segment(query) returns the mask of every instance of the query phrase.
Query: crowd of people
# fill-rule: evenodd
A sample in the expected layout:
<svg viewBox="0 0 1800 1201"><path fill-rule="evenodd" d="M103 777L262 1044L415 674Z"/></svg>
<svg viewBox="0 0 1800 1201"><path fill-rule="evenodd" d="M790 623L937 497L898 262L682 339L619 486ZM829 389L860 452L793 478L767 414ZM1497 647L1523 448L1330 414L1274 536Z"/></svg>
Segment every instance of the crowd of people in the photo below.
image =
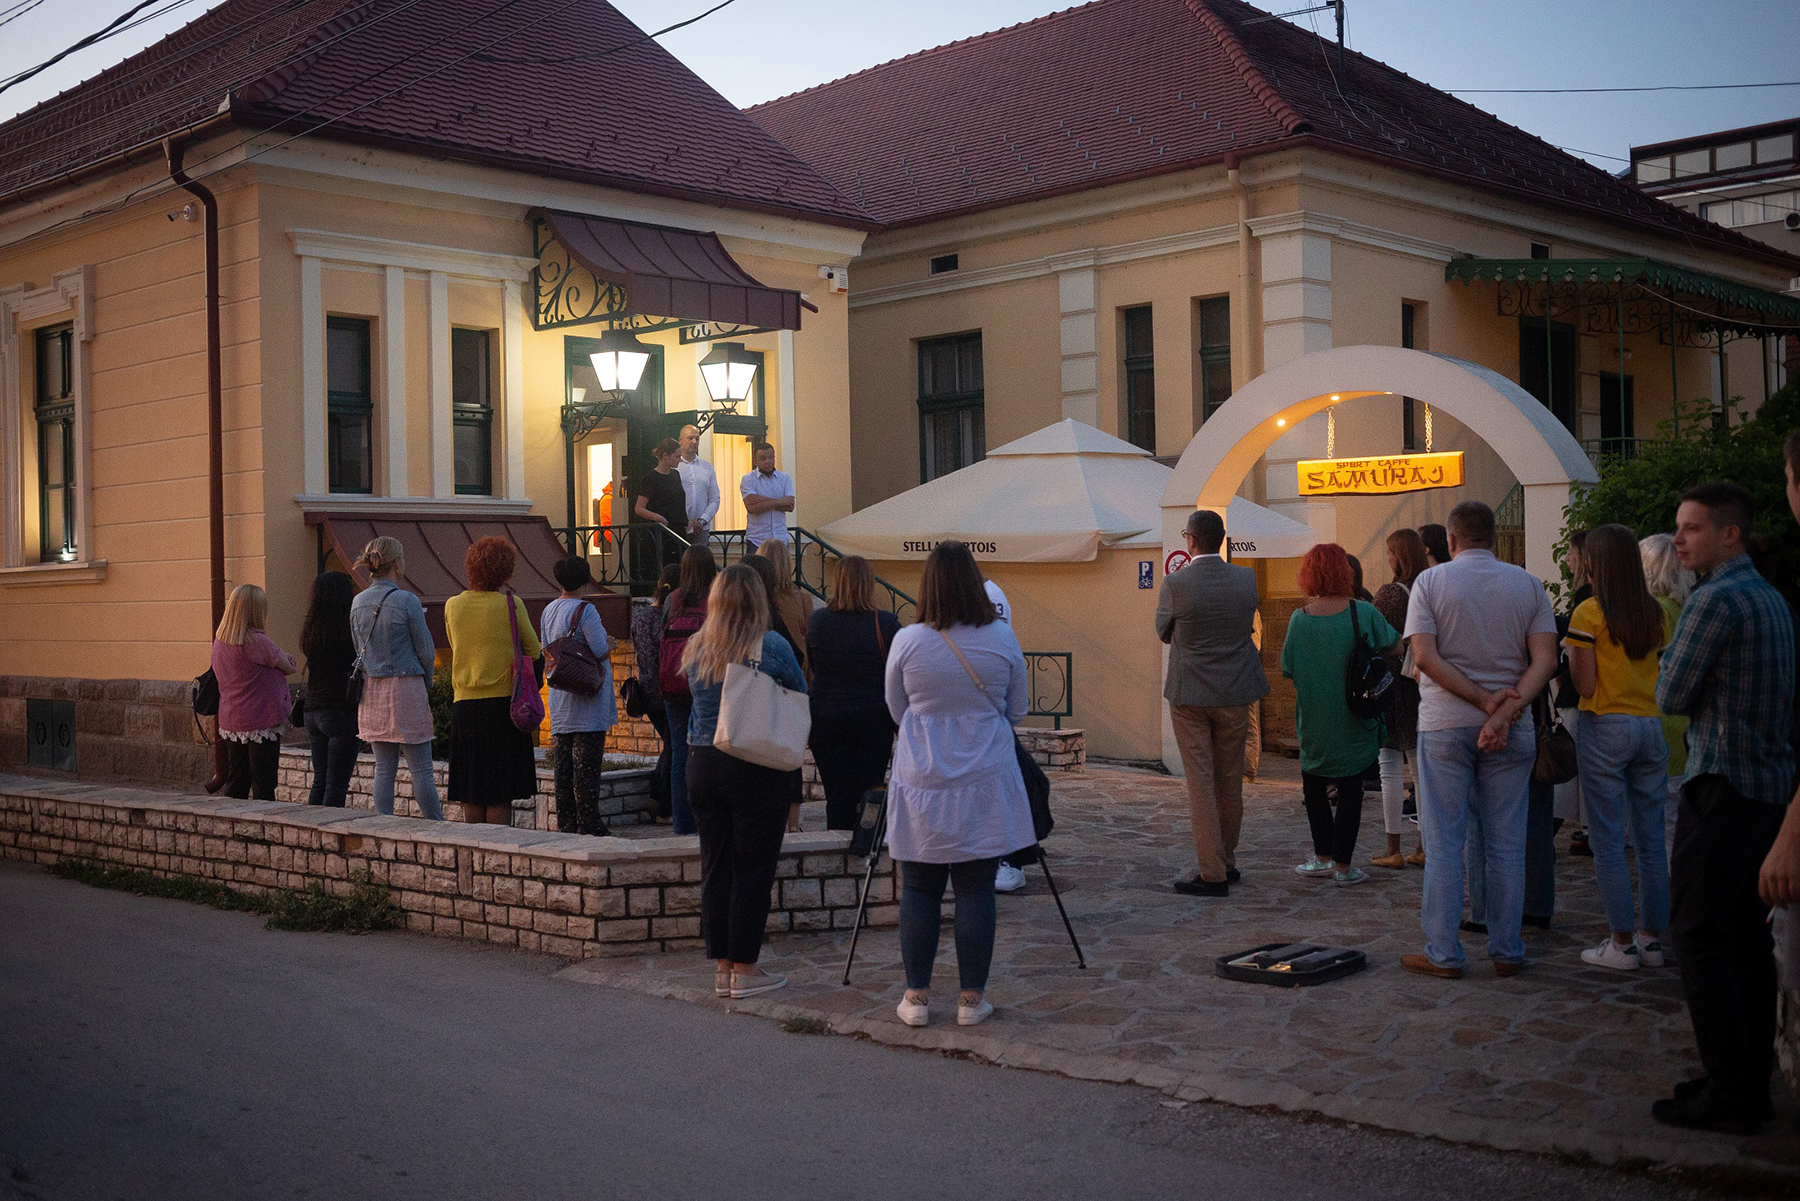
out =
<svg viewBox="0 0 1800 1201"><path fill-rule="evenodd" d="M1768 907L1800 903L1800 821L1795 820L1795 619L1789 604L1751 562L1752 497L1736 484L1710 482L1683 493L1672 533L1605 525L1569 537L1569 600L1558 613L1544 582L1497 557L1495 513L1479 501L1457 504L1444 524L1394 531L1384 540L1389 581L1370 594L1359 562L1334 542L1313 546L1298 565L1304 604L1290 616L1279 665L1294 687L1302 801L1312 839L1294 872L1348 889L1372 878L1356 861L1366 788L1379 787L1385 847L1365 863L1387 873L1422 867L1421 948L1400 965L1424 977L1461 978L1469 968L1461 935L1480 934L1497 977L1526 967L1525 925L1548 926L1555 910L1554 839L1566 827L1570 852L1590 855L1606 929L1581 962L1625 973L1677 963L1706 1074L1653 1107L1665 1123L1742 1132L1768 1117L1777 988ZM741 484L755 551L721 569L706 537L688 544L632 618L637 669L627 697L664 738L665 817L700 844L703 937L720 996L752 997L786 983L758 966L782 837L799 828L801 772L740 756L718 738L729 669L741 665L806 698L828 829L851 829L869 793L887 779L888 846L899 872L904 1023L926 1025L945 888L955 887L960 1024L984 1021L999 892L1023 881L1007 857L1036 843L1012 728L1026 712L1026 665L1003 596L961 542L940 543L925 563L917 621L906 627L878 603L871 565L855 555L838 559L827 604L798 589L785 518L794 490L765 445ZM232 592L212 650L229 795L272 799L283 725L304 725L314 765L310 804L343 805L360 742L374 748L376 809L390 814L402 757L420 813L438 821L429 684L437 655L419 597L402 587L404 547L385 536L371 541L349 573L325 572L315 580L300 638L308 673L297 701L286 682L299 664L264 632L267 599L251 584ZM554 569L561 593L533 623L509 584L517 563L511 542L488 536L467 550L468 588L443 606L453 688L447 800L462 821L509 823L513 801L535 795L534 705L549 653L592 660L579 687L552 667L549 705L558 827L571 833L606 834L597 806L607 733L619 719L607 632L592 603L587 560L570 557ZM1154 627L1169 650L1164 688L1188 792L1195 869L1172 883L1178 893L1224 900L1243 879L1237 861L1253 714L1266 694L1256 574L1224 560L1221 517L1196 510L1183 531L1191 563L1163 580ZM657 470L638 498L639 514L703 535L718 510L712 468L694 469L692 430L657 447ZM1786 444L1788 499L1800 521L1800 433Z"/></svg>

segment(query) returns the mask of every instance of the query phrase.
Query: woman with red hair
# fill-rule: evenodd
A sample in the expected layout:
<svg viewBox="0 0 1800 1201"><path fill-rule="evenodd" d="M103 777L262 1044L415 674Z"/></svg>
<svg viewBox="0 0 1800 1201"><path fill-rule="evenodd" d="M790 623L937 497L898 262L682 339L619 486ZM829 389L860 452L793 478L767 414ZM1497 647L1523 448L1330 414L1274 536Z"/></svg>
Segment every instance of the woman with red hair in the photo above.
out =
<svg viewBox="0 0 1800 1201"><path fill-rule="evenodd" d="M518 640L527 657L540 662L541 648L522 601L508 587L516 565L516 551L511 541L494 535L475 540L464 557L469 589L445 601L444 620L452 655L451 670L454 693L450 737L448 796L464 822L510 825L512 801L536 794L535 734L515 727L510 712L514 683L513 623L516 619Z"/></svg>
<svg viewBox="0 0 1800 1201"><path fill-rule="evenodd" d="M1354 577L1345 549L1334 543L1315 545L1301 560L1298 583L1310 602L1292 615L1282 653L1282 675L1294 681L1297 693L1296 725L1299 739L1304 801L1313 840L1313 855L1294 869L1303 876L1322 878L1329 873L1340 887L1365 882L1367 875L1351 863L1361 822L1363 778L1377 760L1382 734L1381 720L1357 718L1348 707L1346 681L1351 654L1359 641L1379 653L1396 653L1401 636L1371 603L1353 600Z"/></svg>

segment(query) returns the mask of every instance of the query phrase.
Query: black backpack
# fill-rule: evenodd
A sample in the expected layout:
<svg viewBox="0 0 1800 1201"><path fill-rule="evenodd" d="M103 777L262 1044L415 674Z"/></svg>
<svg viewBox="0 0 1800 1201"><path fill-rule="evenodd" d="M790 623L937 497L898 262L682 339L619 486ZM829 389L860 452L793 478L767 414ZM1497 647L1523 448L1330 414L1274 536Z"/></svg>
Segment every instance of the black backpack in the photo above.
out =
<svg viewBox="0 0 1800 1201"><path fill-rule="evenodd" d="M1398 677L1390 661L1367 643L1362 636L1356 614L1356 602L1353 598L1349 604L1354 640L1346 671L1346 703L1352 715L1365 720L1381 718L1395 701L1398 689Z"/></svg>

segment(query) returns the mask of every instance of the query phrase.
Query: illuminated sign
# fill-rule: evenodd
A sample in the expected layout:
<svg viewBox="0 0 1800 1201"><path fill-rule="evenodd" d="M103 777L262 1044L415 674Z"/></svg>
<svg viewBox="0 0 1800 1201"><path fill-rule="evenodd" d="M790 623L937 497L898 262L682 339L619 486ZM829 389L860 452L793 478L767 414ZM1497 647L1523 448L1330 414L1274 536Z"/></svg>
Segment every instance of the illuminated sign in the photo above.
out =
<svg viewBox="0 0 1800 1201"><path fill-rule="evenodd" d="M1349 459L1301 460L1297 465L1299 496L1372 495L1393 494L1460 486L1464 481L1463 452L1452 452Z"/></svg>

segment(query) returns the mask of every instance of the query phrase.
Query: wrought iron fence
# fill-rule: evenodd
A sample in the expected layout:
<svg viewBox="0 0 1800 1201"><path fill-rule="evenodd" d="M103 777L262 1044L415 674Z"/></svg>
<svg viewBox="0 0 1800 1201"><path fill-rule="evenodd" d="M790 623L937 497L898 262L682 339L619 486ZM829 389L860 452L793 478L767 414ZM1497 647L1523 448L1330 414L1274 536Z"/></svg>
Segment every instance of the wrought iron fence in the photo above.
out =
<svg viewBox="0 0 1800 1201"><path fill-rule="evenodd" d="M601 585L641 594L653 589L664 565L677 562L690 543L683 535L667 526L655 523L638 523L626 525L587 526L565 527L565 543L576 553L587 559L595 581Z"/></svg>
<svg viewBox="0 0 1800 1201"><path fill-rule="evenodd" d="M1025 652L1028 688L1028 716L1054 718L1054 728L1061 730L1061 719L1073 716L1073 687L1072 654L1068 652Z"/></svg>
<svg viewBox="0 0 1800 1201"><path fill-rule="evenodd" d="M1496 525L1496 537L1495 554L1501 561L1523 567L1525 560L1524 499L1521 485L1515 484L1495 509Z"/></svg>
<svg viewBox="0 0 1800 1201"><path fill-rule="evenodd" d="M1582 449L1597 467L1607 460L1626 461L1636 458L1643 447L1653 443L1656 439L1632 437L1612 437L1608 438L1585 439L1581 441Z"/></svg>

